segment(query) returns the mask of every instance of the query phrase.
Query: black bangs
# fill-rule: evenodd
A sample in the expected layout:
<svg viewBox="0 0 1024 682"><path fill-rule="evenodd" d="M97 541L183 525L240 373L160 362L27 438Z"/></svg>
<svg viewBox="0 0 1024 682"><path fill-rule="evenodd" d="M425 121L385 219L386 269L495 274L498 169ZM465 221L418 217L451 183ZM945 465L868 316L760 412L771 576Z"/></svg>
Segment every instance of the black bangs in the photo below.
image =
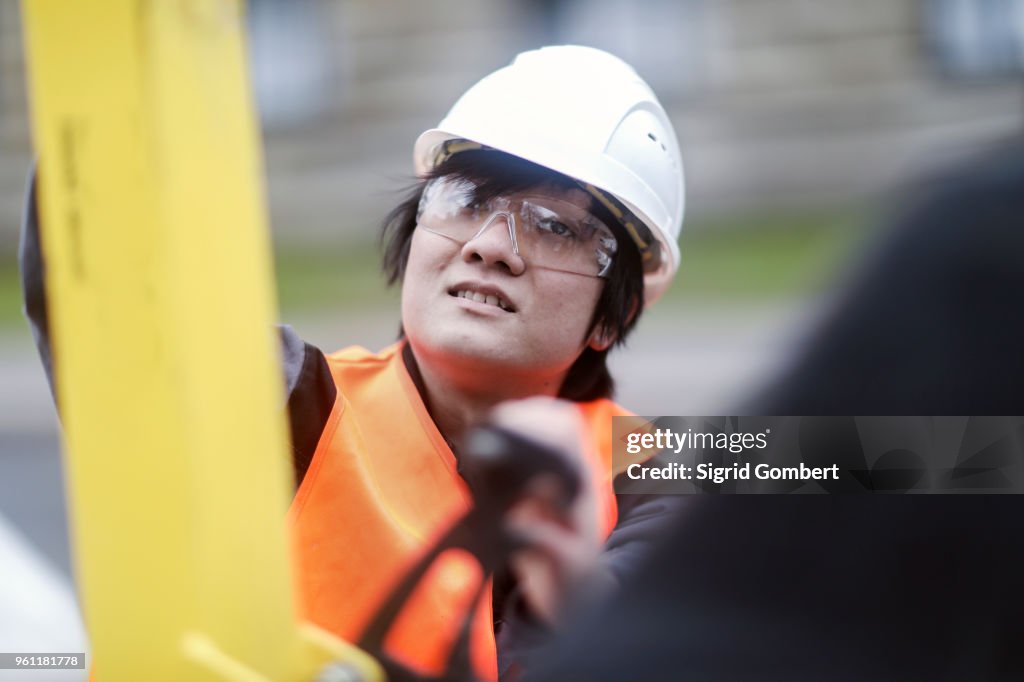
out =
<svg viewBox="0 0 1024 682"><path fill-rule="evenodd" d="M573 179L523 159L491 149L473 149L459 152L447 158L407 190L406 196L384 219L381 240L383 252L383 269L389 284L399 283L403 279L413 233L416 227L419 204L426 184L433 179L443 178L468 181L475 186L473 200L485 202L499 196L543 188L567 191L581 188ZM643 268L640 253L625 229L601 203L591 197L589 211L608 226L617 239L618 247L593 315L587 335L597 330L616 345L622 342L635 325L644 307ZM587 347L571 368L562 386L559 397L576 401L612 397L614 384L606 365L607 350L597 351Z"/></svg>
<svg viewBox="0 0 1024 682"><path fill-rule="evenodd" d="M475 186L473 200L485 202L499 196L518 193L543 187L567 191L580 188L572 179L526 160L514 156L491 150L467 150L451 156L429 173L425 179L446 178L468 181Z"/></svg>

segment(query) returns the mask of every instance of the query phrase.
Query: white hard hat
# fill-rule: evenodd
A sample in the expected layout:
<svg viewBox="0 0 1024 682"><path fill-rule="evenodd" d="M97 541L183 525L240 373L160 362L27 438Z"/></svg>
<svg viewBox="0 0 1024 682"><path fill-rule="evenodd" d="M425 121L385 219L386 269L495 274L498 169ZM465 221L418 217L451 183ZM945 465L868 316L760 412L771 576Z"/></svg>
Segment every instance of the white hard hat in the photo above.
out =
<svg viewBox="0 0 1024 682"><path fill-rule="evenodd" d="M511 64L483 78L462 95L438 126L421 134L414 147L414 168L421 177L445 157L446 143L451 140L465 140L521 157L574 179L607 205L618 218L625 208L624 223L645 256L645 300L649 306L666 290L679 266L678 240L684 212L684 172L678 142L668 116L648 85L622 60L598 49L579 46L552 46L519 54ZM644 230L632 229L632 215L655 237L658 242L647 247ZM606 202L608 194L616 201Z"/></svg>

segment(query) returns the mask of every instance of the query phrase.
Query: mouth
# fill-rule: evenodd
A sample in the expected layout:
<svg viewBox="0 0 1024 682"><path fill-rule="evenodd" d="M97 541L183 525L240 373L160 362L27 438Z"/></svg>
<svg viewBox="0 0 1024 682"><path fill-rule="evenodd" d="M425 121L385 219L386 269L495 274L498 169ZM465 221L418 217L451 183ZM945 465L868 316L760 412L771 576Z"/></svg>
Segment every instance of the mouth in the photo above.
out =
<svg viewBox="0 0 1024 682"><path fill-rule="evenodd" d="M447 291L448 295L457 298L462 298L483 304L493 306L507 312L512 313L516 312L515 307L501 291L492 287L461 284Z"/></svg>

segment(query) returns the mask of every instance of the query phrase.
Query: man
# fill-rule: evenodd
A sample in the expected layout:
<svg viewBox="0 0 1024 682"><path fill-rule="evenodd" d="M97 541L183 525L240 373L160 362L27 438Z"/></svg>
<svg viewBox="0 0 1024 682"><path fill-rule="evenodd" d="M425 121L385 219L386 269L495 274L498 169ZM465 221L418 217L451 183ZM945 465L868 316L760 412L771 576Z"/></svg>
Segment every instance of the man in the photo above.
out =
<svg viewBox="0 0 1024 682"><path fill-rule="evenodd" d="M611 416L626 412L609 400L614 386L604 361L610 348L624 339L642 312L666 290L679 264L678 237L683 213L683 166L670 120L647 85L621 60L592 48L562 46L528 52L467 90L438 127L421 134L413 150L419 183L385 222L385 266L392 282L402 282L402 339L378 354L352 347L326 356L285 329L282 335L298 489L290 511L302 606L308 620L353 641L415 557L468 508L468 497L460 473L459 443L468 427L489 420L558 449L583 475L584 489L569 509L560 508L542 484L527 491L505 520L524 545L494 582L492 598L481 601L472 624L472 660L478 675L489 679L514 670L516 661L558 617L572 586L612 583L634 564L668 502L648 497L616 501L611 485ZM481 577L459 557L443 557L409 604L386 642L395 658L416 669L435 673L443 667L465 610L473 608ZM33 201L29 203L24 259L27 305L45 359L48 353Z"/></svg>

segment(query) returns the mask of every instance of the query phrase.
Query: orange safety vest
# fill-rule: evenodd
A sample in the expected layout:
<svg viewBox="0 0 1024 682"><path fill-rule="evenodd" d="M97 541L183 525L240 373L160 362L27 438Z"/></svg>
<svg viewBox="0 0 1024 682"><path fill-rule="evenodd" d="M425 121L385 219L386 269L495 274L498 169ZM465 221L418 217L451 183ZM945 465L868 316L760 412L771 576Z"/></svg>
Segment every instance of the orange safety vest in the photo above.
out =
<svg viewBox="0 0 1024 682"><path fill-rule="evenodd" d="M348 348L326 357L337 389L337 397L309 467L289 510L302 616L348 641L355 641L375 611L416 558L432 544L444 530L470 507L469 492L456 470L456 459L432 420L403 362L400 342L375 355L361 348ZM478 569L461 557L448 557L434 566L400 616L384 645L391 655L416 669L433 674L440 673L474 588L479 585ZM629 414L610 400L599 400L578 404L590 431L591 475L602 477L602 527L606 537L616 523L616 508L611 486L611 416ZM485 680L498 678L489 588L472 622L471 655L475 671Z"/></svg>

